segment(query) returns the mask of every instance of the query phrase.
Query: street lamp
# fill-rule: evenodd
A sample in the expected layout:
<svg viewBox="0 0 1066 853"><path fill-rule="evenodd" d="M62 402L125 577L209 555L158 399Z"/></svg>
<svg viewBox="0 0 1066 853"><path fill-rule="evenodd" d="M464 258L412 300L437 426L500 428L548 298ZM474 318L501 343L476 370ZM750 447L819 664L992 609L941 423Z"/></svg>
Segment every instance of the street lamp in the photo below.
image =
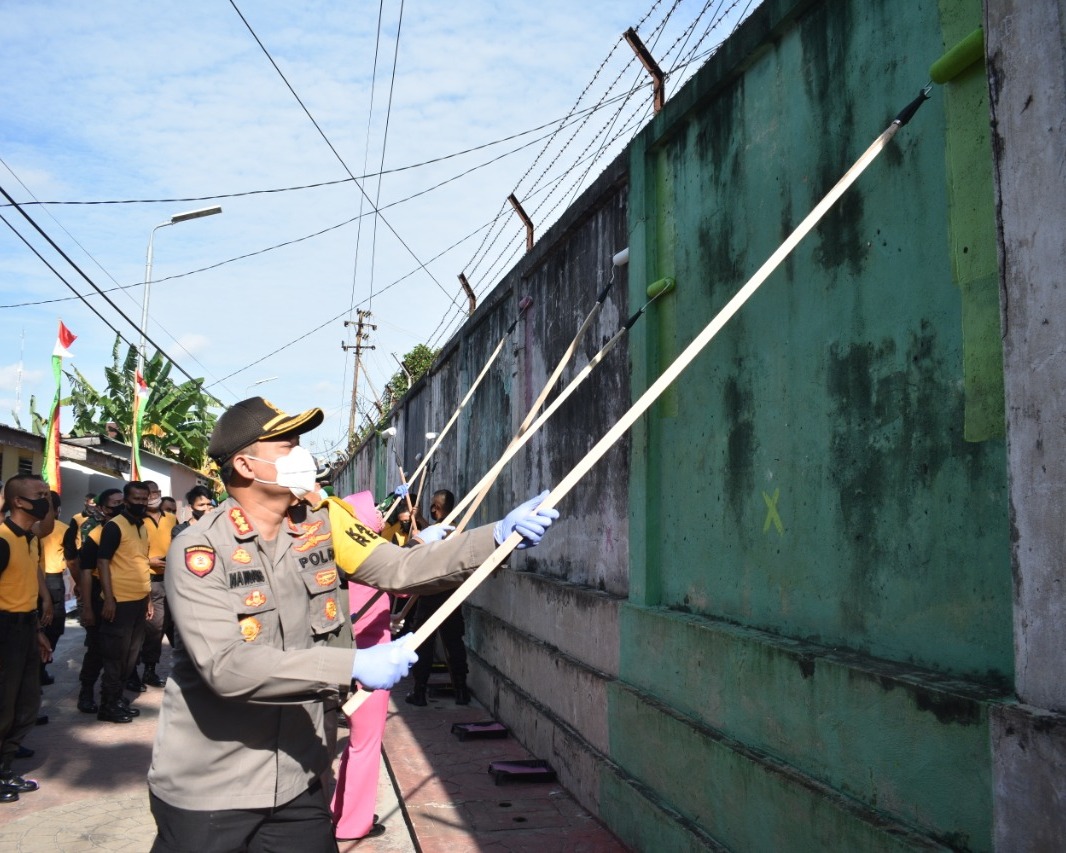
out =
<svg viewBox="0 0 1066 853"><path fill-rule="evenodd" d="M250 388L267 383L268 382L276 380L279 377L275 376L273 377L269 377L257 380L247 386L247 388Z"/></svg>
<svg viewBox="0 0 1066 853"><path fill-rule="evenodd" d="M222 212L221 206L213 206L173 215L169 220L158 225L153 228L148 241L144 291L142 301L142 315L141 319L138 370L143 374L145 355L146 328L147 322L151 280L154 235L157 229L190 220L218 214Z"/></svg>

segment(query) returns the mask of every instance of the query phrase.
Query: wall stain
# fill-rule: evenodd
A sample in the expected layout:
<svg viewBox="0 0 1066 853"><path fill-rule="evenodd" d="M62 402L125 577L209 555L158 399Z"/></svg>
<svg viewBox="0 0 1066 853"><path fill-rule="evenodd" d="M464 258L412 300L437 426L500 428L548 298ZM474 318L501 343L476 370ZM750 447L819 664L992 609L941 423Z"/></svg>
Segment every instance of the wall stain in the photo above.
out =
<svg viewBox="0 0 1066 853"><path fill-rule="evenodd" d="M725 489L738 526L743 527L747 508L755 489L754 468L753 461L757 445L754 426L754 395L749 384L740 384L745 380L750 381L750 377L742 371L742 365L737 364L737 370L726 380L723 393L724 407L728 421L727 454L725 469Z"/></svg>
<svg viewBox="0 0 1066 853"><path fill-rule="evenodd" d="M975 701L955 696L940 695L917 688L912 688L916 706L920 711L933 713L941 724L955 724L965 726L975 725L981 722L982 717L980 705Z"/></svg>

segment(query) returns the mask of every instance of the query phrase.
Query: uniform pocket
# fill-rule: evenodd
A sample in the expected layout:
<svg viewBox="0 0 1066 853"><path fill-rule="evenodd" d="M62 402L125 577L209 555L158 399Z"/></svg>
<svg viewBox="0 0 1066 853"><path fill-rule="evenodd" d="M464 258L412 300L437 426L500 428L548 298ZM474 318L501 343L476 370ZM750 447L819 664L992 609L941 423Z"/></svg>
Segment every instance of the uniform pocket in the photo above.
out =
<svg viewBox="0 0 1066 853"><path fill-rule="evenodd" d="M237 618L240 632L245 642L254 642L266 633L273 633L277 623L277 613L276 606L272 600L272 591L267 587L248 587L231 590L232 599Z"/></svg>
<svg viewBox="0 0 1066 853"><path fill-rule="evenodd" d="M309 594L309 606L312 630L315 635L330 633L342 625L348 614L342 613L338 573L334 566L300 573Z"/></svg>

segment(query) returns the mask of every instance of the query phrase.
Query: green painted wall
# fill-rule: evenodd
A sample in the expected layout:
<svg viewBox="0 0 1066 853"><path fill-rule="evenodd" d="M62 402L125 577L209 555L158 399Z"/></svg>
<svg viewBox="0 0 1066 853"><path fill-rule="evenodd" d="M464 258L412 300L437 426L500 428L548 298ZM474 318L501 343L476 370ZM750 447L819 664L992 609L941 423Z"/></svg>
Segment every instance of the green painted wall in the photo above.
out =
<svg viewBox="0 0 1066 853"><path fill-rule="evenodd" d="M601 778L602 816L628 843L645 850L668 823L674 849L695 849L709 840L734 850L990 850L993 843L989 708L1003 699L1013 674L1010 565L1001 358L987 95L981 64L940 88L845 196L635 428L631 455L630 602L621 609L619 680L609 686L610 758L621 770ZM927 81L929 64L982 22L980 0L768 0L635 141L630 156L631 300L662 275L676 277L677 287L631 335L634 399L714 316Z"/></svg>
<svg viewBox="0 0 1066 853"><path fill-rule="evenodd" d="M665 606L950 672L1006 682L1012 668L1009 559L1003 442L967 442L962 297L955 281L981 281L987 262L965 275L949 247L962 228L948 199L945 94L940 88L857 184L699 358L635 436L647 459L634 458L633 507L634 542L631 587L636 603ZM679 289L633 337L635 395L701 329L926 81L928 65L944 51L938 3L840 2L798 4L803 13L749 52L741 76L714 83L731 69L709 68L641 136L631 158L632 223L643 235L635 263L645 265L645 283L669 273ZM763 15L785 17L797 4L767 2ZM991 216L990 183L966 198L986 197ZM987 125L986 113L977 113L972 125Z"/></svg>

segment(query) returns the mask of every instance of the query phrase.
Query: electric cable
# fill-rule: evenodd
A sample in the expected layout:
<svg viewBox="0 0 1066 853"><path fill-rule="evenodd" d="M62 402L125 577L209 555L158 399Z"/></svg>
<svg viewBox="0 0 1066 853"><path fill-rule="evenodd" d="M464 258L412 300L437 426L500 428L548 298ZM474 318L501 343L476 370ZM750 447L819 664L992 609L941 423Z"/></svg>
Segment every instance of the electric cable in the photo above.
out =
<svg viewBox="0 0 1066 853"><path fill-rule="evenodd" d="M297 93L236 4L234 0L228 0L252 36L318 132L338 161L352 179L354 184L370 203L370 198L313 116ZM454 297L446 290L382 213L374 206L375 213L431 280L454 302Z"/></svg>
<svg viewBox="0 0 1066 853"><path fill-rule="evenodd" d="M153 340L148 336L147 331L142 329L127 316L69 256L14 199L1 185L0 192L11 204L14 208L84 280L134 329L146 339L157 351L161 355L190 380L197 381L181 364L171 357Z"/></svg>

